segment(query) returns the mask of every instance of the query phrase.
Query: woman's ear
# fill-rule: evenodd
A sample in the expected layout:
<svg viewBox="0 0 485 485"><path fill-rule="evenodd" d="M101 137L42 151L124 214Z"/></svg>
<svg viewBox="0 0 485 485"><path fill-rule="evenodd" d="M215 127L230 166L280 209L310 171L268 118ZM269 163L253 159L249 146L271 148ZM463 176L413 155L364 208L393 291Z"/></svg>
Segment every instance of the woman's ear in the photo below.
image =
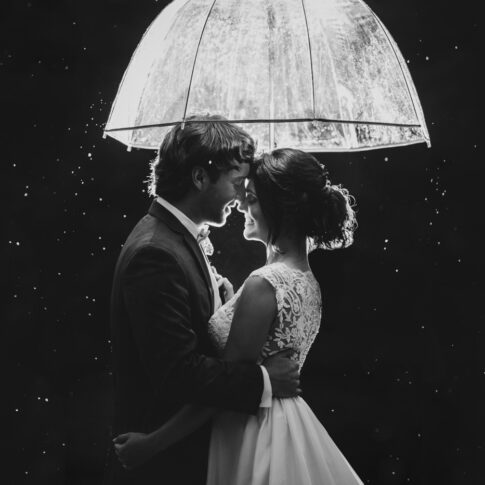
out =
<svg viewBox="0 0 485 485"><path fill-rule="evenodd" d="M192 181L195 187L199 191L204 191L210 183L210 180L206 170L202 167L196 165L192 170Z"/></svg>

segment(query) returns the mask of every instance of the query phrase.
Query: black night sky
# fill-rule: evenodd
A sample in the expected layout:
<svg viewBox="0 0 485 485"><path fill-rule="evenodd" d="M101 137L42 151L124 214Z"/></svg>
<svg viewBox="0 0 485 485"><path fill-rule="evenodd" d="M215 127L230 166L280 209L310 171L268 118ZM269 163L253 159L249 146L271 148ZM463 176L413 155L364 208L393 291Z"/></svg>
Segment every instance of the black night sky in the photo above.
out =
<svg viewBox="0 0 485 485"><path fill-rule="evenodd" d="M422 103L433 145L430 150L423 145L352 154L321 155L337 183L345 184L357 199L360 225L353 248L338 252L314 252L311 262L324 294L324 323L303 372L304 397L366 485L479 485L484 457L485 384L482 234L483 220L481 193L485 171L479 157L480 142L478 106L481 20L476 3L445 0L373 0L368 2L393 35L407 61ZM152 0L3 0L0 8L1 156L3 227L0 243L2 311L2 453L0 483L101 484L110 419L109 295L114 264L125 237L150 204L144 185L153 151L128 151L113 139L102 140L102 130L121 77L144 30L167 2ZM234 214L226 227L212 231L216 267L239 287L246 275L264 262L263 247L241 239L242 218Z"/></svg>

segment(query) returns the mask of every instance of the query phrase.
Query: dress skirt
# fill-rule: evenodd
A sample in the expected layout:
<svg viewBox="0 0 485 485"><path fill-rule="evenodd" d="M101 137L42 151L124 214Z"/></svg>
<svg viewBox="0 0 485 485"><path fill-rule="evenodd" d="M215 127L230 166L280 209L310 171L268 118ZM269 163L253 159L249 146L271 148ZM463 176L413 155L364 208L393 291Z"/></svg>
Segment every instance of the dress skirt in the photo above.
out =
<svg viewBox="0 0 485 485"><path fill-rule="evenodd" d="M260 408L256 415L248 415L232 412L224 412L215 419L212 430L209 458L207 485L364 485L305 401L299 397L286 399L272 399L272 408Z"/></svg>

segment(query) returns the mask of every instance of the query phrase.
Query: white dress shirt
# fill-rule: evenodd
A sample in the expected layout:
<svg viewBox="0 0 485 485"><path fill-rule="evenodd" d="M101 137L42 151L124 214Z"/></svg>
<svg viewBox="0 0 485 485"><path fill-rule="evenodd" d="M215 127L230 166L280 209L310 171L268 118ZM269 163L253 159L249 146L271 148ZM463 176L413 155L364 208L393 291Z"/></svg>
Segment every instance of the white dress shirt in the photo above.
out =
<svg viewBox="0 0 485 485"><path fill-rule="evenodd" d="M166 200L159 196L158 196L156 200L162 206L176 217L182 225L186 228L196 241L203 225L197 225L181 211ZM260 407L271 407L272 393L272 388L268 372L264 366L260 366L263 376L264 387L260 404ZM214 300L214 311L216 311L222 304L216 279L209 262L207 256L204 251L200 248L207 266L213 290Z"/></svg>

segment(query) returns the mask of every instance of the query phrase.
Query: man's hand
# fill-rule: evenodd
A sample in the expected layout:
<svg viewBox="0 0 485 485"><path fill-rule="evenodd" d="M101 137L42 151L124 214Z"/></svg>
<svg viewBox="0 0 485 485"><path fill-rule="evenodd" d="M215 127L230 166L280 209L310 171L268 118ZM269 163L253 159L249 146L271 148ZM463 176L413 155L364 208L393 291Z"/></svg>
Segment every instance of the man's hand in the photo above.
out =
<svg viewBox="0 0 485 485"><path fill-rule="evenodd" d="M142 464L152 457L156 450L147 434L141 433L130 432L118 436L113 439L114 447L119 460L125 469L132 469Z"/></svg>
<svg viewBox="0 0 485 485"><path fill-rule="evenodd" d="M270 379L272 388L273 396L279 398L295 397L301 394L298 365L298 363L290 359L295 350L287 349L271 356L264 360L262 364L268 372Z"/></svg>

